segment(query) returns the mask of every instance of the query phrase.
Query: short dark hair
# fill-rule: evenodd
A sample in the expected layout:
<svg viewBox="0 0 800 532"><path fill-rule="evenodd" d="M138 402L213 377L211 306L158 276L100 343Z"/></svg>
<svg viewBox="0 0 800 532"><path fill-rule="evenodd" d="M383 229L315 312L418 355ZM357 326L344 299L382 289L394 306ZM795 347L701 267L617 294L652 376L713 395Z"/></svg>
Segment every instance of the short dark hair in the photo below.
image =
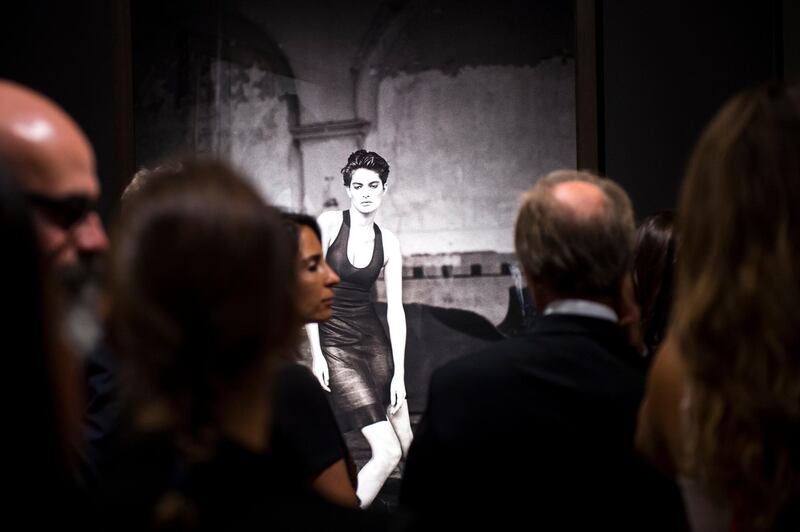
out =
<svg viewBox="0 0 800 532"><path fill-rule="evenodd" d="M350 154L346 166L341 169L344 186L349 187L352 177L352 173L356 170L362 168L375 171L385 186L387 181L390 169L388 162L381 156L375 152L368 151L361 149Z"/></svg>
<svg viewBox="0 0 800 532"><path fill-rule="evenodd" d="M612 181L584 171L560 170L543 176L523 197L515 228L516 251L526 273L532 278L560 294L580 296L604 296L613 295L624 275L629 271L634 244L635 230L631 202L624 190ZM574 212L555 199L552 192L556 185L572 181L580 181L595 185L602 191L606 199L605 206L601 213L585 217L577 217Z"/></svg>
<svg viewBox="0 0 800 532"><path fill-rule="evenodd" d="M299 252L299 247L300 229L304 226L310 228L321 242L321 231L317 222L312 216L303 213L283 212L284 228L287 235L290 256L296 257Z"/></svg>

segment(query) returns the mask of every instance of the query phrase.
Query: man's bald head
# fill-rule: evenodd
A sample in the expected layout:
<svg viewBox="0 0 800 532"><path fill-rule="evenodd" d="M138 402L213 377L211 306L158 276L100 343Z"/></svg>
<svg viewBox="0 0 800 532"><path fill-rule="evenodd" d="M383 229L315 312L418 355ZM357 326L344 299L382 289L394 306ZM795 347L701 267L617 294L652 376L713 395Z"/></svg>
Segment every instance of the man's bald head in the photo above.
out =
<svg viewBox="0 0 800 532"><path fill-rule="evenodd" d="M542 177L524 196L516 224L515 239L518 256L528 276L556 293L572 297L593 297L613 294L629 267L634 244L635 228L631 203L626 193L612 181L598 177L587 172L560 170Z"/></svg>
<svg viewBox="0 0 800 532"><path fill-rule="evenodd" d="M573 216L577 219L590 219L605 215L609 207L609 202L608 198L598 185L593 183L584 181L565 181L555 185L552 190L553 199L560 204L566 210L571 211Z"/></svg>
<svg viewBox="0 0 800 532"><path fill-rule="evenodd" d="M39 240L49 262L57 269L72 266L84 255L92 255L106 250L108 243L98 214L86 208L98 201L100 190L95 168L94 153L86 137L74 120L52 101L38 93L12 82L0 80L0 162L15 178L33 206Z"/></svg>

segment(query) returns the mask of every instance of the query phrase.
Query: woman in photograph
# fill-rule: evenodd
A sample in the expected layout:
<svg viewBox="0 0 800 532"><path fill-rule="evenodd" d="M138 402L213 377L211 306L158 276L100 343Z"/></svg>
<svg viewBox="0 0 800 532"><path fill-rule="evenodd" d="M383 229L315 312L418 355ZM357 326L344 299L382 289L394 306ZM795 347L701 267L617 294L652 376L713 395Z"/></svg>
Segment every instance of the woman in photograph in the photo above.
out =
<svg viewBox="0 0 800 532"><path fill-rule="evenodd" d="M402 259L398 239L388 230L379 228L374 221L387 189L389 164L377 153L358 150L350 155L346 165L341 171L350 201L350 210L324 212L318 219L327 260L341 278L341 283L334 287L333 316L325 322L307 325L313 356L313 371L323 388L330 393L334 412L343 432L359 429L369 444L372 457L359 472L357 492L362 508L371 505L386 480L408 450L412 437L404 377L404 360L406 336L406 324L402 301ZM386 287L388 338L372 304L371 293L382 268Z"/></svg>

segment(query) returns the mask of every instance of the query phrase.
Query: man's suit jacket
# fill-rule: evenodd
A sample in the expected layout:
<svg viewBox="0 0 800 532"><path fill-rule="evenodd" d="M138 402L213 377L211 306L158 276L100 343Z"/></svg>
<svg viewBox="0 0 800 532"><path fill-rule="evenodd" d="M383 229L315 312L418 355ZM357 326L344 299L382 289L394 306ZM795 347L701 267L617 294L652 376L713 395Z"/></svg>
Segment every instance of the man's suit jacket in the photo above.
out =
<svg viewBox="0 0 800 532"><path fill-rule="evenodd" d="M405 468L399 503L418 512L420 521L431 528L521 523L528 529L577 529L644 530L671 529L667 522L683 517L675 515L678 492L655 475L635 454L633 447L636 418L645 383L645 365L616 323L596 318L563 314L540 317L529 335L503 341L438 369L432 377L428 407L418 429Z"/></svg>

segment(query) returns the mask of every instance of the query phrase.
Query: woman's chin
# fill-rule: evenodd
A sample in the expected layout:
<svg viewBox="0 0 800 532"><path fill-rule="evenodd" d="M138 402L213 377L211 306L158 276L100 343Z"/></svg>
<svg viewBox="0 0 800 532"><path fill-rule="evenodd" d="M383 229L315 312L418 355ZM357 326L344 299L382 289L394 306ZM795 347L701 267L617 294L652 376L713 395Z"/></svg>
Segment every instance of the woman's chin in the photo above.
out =
<svg viewBox="0 0 800 532"><path fill-rule="evenodd" d="M379 205L374 203L369 205L361 205L357 204L352 207L357 211L362 214L370 214L374 212L378 209Z"/></svg>

